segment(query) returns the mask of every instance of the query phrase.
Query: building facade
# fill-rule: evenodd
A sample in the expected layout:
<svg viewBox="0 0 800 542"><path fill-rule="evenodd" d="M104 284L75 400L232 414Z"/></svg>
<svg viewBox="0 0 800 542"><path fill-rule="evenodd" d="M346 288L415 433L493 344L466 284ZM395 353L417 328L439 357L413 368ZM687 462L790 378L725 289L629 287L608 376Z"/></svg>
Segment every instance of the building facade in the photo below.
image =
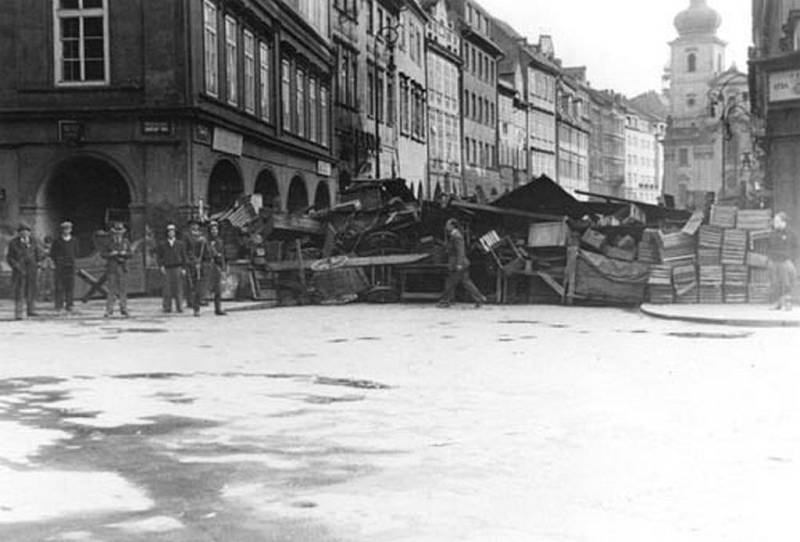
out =
<svg viewBox="0 0 800 542"><path fill-rule="evenodd" d="M589 176L590 192L618 197L624 197L626 150L625 125L625 114L621 96L610 91L599 91L588 88L591 131L589 139Z"/></svg>
<svg viewBox="0 0 800 542"><path fill-rule="evenodd" d="M763 129L757 132L761 139L761 145L754 148L753 157L755 164L764 164L764 179L755 178L753 184L759 204L774 206L775 210L788 212L792 218L791 225L800 234L800 184L797 173L800 169L800 66L800 0L786 0L779 2L772 0L752 0L753 24L753 47L750 52L750 96L756 125L763 124Z"/></svg>
<svg viewBox="0 0 800 542"><path fill-rule="evenodd" d="M497 163L497 63L503 52L492 39L492 18L478 3L471 0L449 0L449 6L452 14L459 22L462 46L462 87L463 175L463 194L470 195L487 196L500 191L500 178Z"/></svg>
<svg viewBox="0 0 800 542"><path fill-rule="evenodd" d="M576 194L576 191L589 192L589 146L590 124L588 105L588 95L583 88L579 79L566 75L559 79L557 113L557 170L556 181L565 189L580 199L586 199L585 195Z"/></svg>
<svg viewBox="0 0 800 542"><path fill-rule="evenodd" d="M514 83L501 76L498 85L498 164L500 172L501 188L503 192L509 191L528 181L527 124L528 108L527 103L522 100L519 91L515 88Z"/></svg>
<svg viewBox="0 0 800 542"><path fill-rule="evenodd" d="M20 0L0 4L0 43L6 75L0 83L0 173L6 197L0 213L0 223L29 222L40 235L51 233L61 219L72 219L84 251L91 248L91 234L112 219L128 221L134 237L143 236L146 225L157 225L204 210L214 212L223 209L242 193L261 193L266 204L292 211L331 204L335 193L331 184L330 90L333 61L329 48L325 8L314 1L296 2L294 8L269 0L143 2L139 0L56 0L38 3L34 10Z"/></svg>
<svg viewBox="0 0 800 542"><path fill-rule="evenodd" d="M448 10L445 0L430 0L423 5L429 17L426 35L428 130L428 180L426 191L428 198L437 193L461 195L464 188L462 169L462 75L461 38L457 26L457 22Z"/></svg>
<svg viewBox="0 0 800 542"><path fill-rule="evenodd" d="M639 110L628 104L625 120L625 144L626 156L624 189L622 197L633 200L653 204L657 204L661 195L662 149L661 139L665 125L657 119Z"/></svg>

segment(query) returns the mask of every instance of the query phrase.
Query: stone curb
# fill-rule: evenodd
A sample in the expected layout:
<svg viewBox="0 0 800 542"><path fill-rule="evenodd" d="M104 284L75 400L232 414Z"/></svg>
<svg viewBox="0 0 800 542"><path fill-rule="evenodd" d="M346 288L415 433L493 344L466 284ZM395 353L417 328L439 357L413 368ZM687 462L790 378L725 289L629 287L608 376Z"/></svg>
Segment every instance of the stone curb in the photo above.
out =
<svg viewBox="0 0 800 542"><path fill-rule="evenodd" d="M800 327L800 320L765 319L731 318L704 316L697 316L670 314L663 313L641 306L638 308L643 315L666 320L679 321L694 323L742 327Z"/></svg>

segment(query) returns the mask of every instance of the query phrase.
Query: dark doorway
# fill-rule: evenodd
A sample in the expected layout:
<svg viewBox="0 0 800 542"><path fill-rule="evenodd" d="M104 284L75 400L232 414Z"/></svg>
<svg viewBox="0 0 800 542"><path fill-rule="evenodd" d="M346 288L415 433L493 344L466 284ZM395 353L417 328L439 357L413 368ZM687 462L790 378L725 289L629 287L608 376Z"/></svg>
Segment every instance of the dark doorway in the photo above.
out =
<svg viewBox="0 0 800 542"><path fill-rule="evenodd" d="M330 207L330 195L327 182L323 181L320 181L317 186L315 194L314 203L314 209L320 210L325 209Z"/></svg>
<svg viewBox="0 0 800 542"><path fill-rule="evenodd" d="M262 195L263 205L266 208L270 208L278 212L281 208L280 193L277 181L270 171L264 169L258 176L255 184L254 193Z"/></svg>
<svg viewBox="0 0 800 542"><path fill-rule="evenodd" d="M308 193L306 188L305 183L301 177L298 176L293 178L290 184L288 195L287 210L291 213L305 210L309 205Z"/></svg>
<svg viewBox="0 0 800 542"><path fill-rule="evenodd" d="M210 213L216 213L229 208L244 191L242 180L236 167L230 162L226 160L222 160L216 164L212 171L209 179L207 199Z"/></svg>
<svg viewBox="0 0 800 542"><path fill-rule="evenodd" d="M46 187L44 195L44 204L48 211L49 226L53 231L53 235L57 235L57 224L64 220L71 220L74 225L73 233L78 240L80 257L89 256L94 250L93 236L96 231L105 229L109 220L125 222L129 227L131 195L128 185L118 170L104 160L90 157L80 157L66 160L56 168Z"/></svg>

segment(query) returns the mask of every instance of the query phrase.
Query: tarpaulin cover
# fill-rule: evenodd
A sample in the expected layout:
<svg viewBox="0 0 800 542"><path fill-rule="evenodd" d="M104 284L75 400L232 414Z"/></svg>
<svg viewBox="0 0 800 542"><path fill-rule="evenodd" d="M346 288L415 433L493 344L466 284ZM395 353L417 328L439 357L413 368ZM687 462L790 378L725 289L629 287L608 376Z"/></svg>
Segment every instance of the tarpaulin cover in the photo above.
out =
<svg viewBox="0 0 800 542"><path fill-rule="evenodd" d="M579 219L591 211L584 203L580 202L547 176L543 175L536 179L505 194L491 202L493 206L530 212L566 216L575 219Z"/></svg>
<svg viewBox="0 0 800 542"><path fill-rule="evenodd" d="M644 299L644 295L649 273L649 265L637 262L630 262L614 260L591 252L580 250L577 255L575 274L574 294L579 297L590 300L616 304L640 304Z"/></svg>

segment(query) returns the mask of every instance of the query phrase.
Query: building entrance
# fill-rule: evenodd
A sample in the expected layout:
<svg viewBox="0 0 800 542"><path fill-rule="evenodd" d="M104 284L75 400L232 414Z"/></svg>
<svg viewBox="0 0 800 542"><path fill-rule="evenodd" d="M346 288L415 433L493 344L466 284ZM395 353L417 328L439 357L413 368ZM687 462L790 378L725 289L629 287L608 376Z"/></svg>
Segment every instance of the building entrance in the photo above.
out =
<svg viewBox="0 0 800 542"><path fill-rule="evenodd" d="M76 157L61 163L54 171L44 190L44 204L45 214L43 228L53 236L58 235L58 224L65 219L74 223L74 234L78 240L79 257L89 256L94 250L94 233L107 227L109 221L123 221L130 227L130 216L131 192L124 178L116 168L104 160L91 157Z"/></svg>
<svg viewBox="0 0 800 542"><path fill-rule="evenodd" d="M210 213L217 213L225 210L230 207L243 192L244 190L242 179L236 167L230 162L226 160L222 160L215 165L211 173L208 186L207 200L210 209Z"/></svg>

